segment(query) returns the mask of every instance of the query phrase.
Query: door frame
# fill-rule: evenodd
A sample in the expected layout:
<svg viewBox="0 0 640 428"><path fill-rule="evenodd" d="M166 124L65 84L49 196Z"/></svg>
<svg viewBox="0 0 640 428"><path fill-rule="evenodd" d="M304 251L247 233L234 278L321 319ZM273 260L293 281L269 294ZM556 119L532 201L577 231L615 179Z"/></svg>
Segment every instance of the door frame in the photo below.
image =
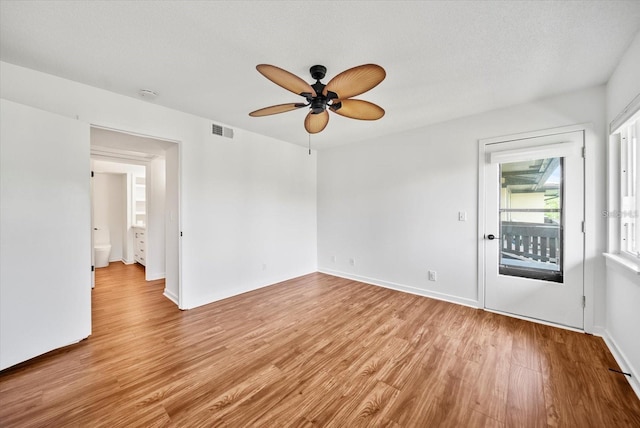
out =
<svg viewBox="0 0 640 428"><path fill-rule="evenodd" d="M127 134L132 136L155 140L170 144L177 148L175 163L175 172L177 179L176 188L177 192L176 199L175 212L171 214L175 219L175 237L176 265L175 280L177 283L177 296L167 292L166 283L163 292L164 296L175 304L179 309L183 310L182 269L182 240L180 237L182 228L181 217L182 198L181 179L181 168L182 146L181 141L169 138L137 132L111 126L107 126L95 123L90 123L89 127L113 132L121 134ZM149 162L137 159L124 157L119 159L122 163L132 163L145 166L145 170L148 171ZM166 262L167 258L166 252L169 247L168 237L166 233L167 228L165 219L165 282L167 271ZM142 153L150 153L143 149L136 149ZM147 186L147 200L149 189ZM90 154L90 159L94 156Z"/></svg>
<svg viewBox="0 0 640 428"><path fill-rule="evenodd" d="M477 243L478 255L477 268L478 288L477 292L479 309L492 311L486 308L485 297L486 276L485 267L485 211L486 207L485 190L485 173L486 145L517 140L547 136L577 131L582 131L584 135L584 142L586 155L584 165L584 214L585 224L583 264L584 292L586 299L584 311L584 332L594 333L595 308L594 303L595 292L594 277L594 261L596 257L596 237L595 228L597 211L594 200L595 184L594 163L596 156L588 156L593 150L597 137L591 124L586 123L567 126L520 133L482 139L478 139L478 184ZM572 328L542 321L514 315L511 316L539 323L572 330Z"/></svg>

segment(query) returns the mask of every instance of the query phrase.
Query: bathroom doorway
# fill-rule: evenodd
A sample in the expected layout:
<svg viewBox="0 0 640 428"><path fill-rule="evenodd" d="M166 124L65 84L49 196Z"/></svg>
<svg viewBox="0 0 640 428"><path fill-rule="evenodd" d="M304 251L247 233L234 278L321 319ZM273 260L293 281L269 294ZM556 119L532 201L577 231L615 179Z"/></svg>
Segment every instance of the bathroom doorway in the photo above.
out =
<svg viewBox="0 0 640 428"><path fill-rule="evenodd" d="M92 265L97 269L105 265L105 252L108 251L108 260L131 264L136 263L144 267L146 281L165 279L164 295L180 307L179 254L179 231L178 160L179 148L176 142L147 137L94 126L91 130L92 206Z"/></svg>
<svg viewBox="0 0 640 428"><path fill-rule="evenodd" d="M100 156L92 155L91 162L91 169L93 174L92 211L93 241L94 257L93 266L97 269L105 267L111 262L121 261L126 264L132 264L138 261L135 256L133 237L139 229L141 234L146 228L146 185L137 183L145 183L147 175L147 165L138 163L133 160L127 160L113 159L107 156ZM145 268L145 256L138 262Z"/></svg>

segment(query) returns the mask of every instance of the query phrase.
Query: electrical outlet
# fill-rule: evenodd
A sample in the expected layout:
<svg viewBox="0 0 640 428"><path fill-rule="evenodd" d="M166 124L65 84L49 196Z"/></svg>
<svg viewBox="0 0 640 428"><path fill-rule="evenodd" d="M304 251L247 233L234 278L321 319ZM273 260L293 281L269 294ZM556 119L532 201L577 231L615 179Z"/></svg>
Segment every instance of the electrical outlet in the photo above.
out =
<svg viewBox="0 0 640 428"><path fill-rule="evenodd" d="M437 275L436 271L433 271L429 270L428 273L428 277L429 281L436 281L437 279Z"/></svg>
<svg viewBox="0 0 640 428"><path fill-rule="evenodd" d="M331 261L332 263L336 263L336 256L334 255L332 256L331 257Z"/></svg>
<svg viewBox="0 0 640 428"><path fill-rule="evenodd" d="M349 262L351 266L355 266L355 260L354 258L350 258L349 261Z"/></svg>
<svg viewBox="0 0 640 428"><path fill-rule="evenodd" d="M467 221L467 213L464 211L459 211L458 214L458 221Z"/></svg>

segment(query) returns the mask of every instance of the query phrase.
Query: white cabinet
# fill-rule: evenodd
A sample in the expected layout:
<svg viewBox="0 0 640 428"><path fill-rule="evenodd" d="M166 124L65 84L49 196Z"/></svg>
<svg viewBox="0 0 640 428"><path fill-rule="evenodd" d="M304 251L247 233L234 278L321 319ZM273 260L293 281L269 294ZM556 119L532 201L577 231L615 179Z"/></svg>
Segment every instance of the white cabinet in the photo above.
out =
<svg viewBox="0 0 640 428"><path fill-rule="evenodd" d="M146 230L141 227L133 227L134 237L134 260L141 265L146 266Z"/></svg>
<svg viewBox="0 0 640 428"><path fill-rule="evenodd" d="M146 181L144 176L133 176L133 195L132 212L133 216L132 221L134 226L146 226Z"/></svg>

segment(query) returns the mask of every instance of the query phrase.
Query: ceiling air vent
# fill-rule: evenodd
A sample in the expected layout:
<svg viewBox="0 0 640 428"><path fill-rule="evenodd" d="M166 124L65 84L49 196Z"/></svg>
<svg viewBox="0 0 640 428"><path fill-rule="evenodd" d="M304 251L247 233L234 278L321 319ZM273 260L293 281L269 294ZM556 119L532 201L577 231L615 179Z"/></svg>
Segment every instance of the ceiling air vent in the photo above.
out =
<svg viewBox="0 0 640 428"><path fill-rule="evenodd" d="M217 135L229 138L233 138L234 134L233 129L219 125L215 124L212 124L212 134Z"/></svg>

